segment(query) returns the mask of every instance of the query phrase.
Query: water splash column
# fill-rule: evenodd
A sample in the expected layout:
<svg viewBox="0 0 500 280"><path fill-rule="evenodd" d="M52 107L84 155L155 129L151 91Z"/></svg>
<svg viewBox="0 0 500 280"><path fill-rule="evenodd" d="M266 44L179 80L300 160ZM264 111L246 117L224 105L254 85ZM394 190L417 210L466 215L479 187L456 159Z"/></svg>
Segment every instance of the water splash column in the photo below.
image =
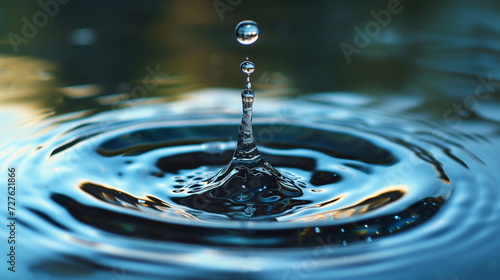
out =
<svg viewBox="0 0 500 280"><path fill-rule="evenodd" d="M250 74L254 72L256 65L247 59L247 60L241 63L240 66L241 71L247 75L245 84L245 88L241 93L243 113L242 119L239 128L239 134L237 147L233 156L233 162L255 162L262 158L256 146L253 135L252 122L252 115L254 96L253 90L251 89Z"/></svg>
<svg viewBox="0 0 500 280"><path fill-rule="evenodd" d="M239 131L237 147L233 156L232 163L236 164L241 163L246 163L257 162L262 159L254 140L252 126L252 109L254 98L254 93L251 87L250 76L255 70L255 65L247 57L245 61L240 64L240 70L247 75L245 84L245 88L241 93L243 112L241 123L239 127ZM255 21L247 20L243 20L235 27L235 35L238 42L243 45L250 45L256 42L259 36L259 29L257 24Z"/></svg>

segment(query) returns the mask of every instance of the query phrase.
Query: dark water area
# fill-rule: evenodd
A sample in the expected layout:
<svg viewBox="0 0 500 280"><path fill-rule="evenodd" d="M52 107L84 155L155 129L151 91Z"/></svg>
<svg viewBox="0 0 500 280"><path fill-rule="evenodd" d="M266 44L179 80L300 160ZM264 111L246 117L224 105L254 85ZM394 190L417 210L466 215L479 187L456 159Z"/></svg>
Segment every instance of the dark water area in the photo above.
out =
<svg viewBox="0 0 500 280"><path fill-rule="evenodd" d="M4 185L0 201L2 226L0 245L0 279L436 279L498 279L500 274L500 177L498 173L500 150L499 100L500 80L500 4L494 1L290 1L99 1L56 0L25 3L0 2L0 140L0 178ZM260 32L257 42L244 46L235 40L235 26L244 19L257 21ZM250 59L256 65L249 84L240 70L240 62Z"/></svg>

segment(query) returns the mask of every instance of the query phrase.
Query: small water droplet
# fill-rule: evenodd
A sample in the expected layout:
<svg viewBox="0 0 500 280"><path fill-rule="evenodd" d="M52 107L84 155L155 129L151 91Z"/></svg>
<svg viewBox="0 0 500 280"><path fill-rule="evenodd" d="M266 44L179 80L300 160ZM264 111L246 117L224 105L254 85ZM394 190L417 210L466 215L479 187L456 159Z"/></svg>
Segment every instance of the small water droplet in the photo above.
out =
<svg viewBox="0 0 500 280"><path fill-rule="evenodd" d="M253 62L249 61L245 61L240 64L240 68L243 73L248 74L248 75L253 73L255 70L255 66Z"/></svg>
<svg viewBox="0 0 500 280"><path fill-rule="evenodd" d="M252 44L258 39L259 35L259 31L257 23L254 21L249 20L245 20L245 21L240 22L237 26L235 30L236 37L239 43L246 45Z"/></svg>

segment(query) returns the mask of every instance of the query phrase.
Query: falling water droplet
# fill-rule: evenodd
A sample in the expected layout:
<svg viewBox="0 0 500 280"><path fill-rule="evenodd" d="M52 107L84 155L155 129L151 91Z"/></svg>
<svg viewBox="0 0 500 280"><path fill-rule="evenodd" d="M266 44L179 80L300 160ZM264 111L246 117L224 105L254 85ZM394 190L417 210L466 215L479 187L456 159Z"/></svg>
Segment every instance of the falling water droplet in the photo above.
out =
<svg viewBox="0 0 500 280"><path fill-rule="evenodd" d="M246 45L252 44L258 39L259 35L259 31L257 23L254 21L249 20L245 20L245 21L240 22L237 26L235 30L236 37L239 43Z"/></svg>
<svg viewBox="0 0 500 280"><path fill-rule="evenodd" d="M246 91L251 89L250 74L251 74L255 71L255 67L254 63L248 60L248 56L245 61L240 64L240 68L243 73L248 75L247 76L245 86Z"/></svg>
<svg viewBox="0 0 500 280"><path fill-rule="evenodd" d="M249 61L245 61L241 63L240 66L241 71L246 74L252 74L254 72L255 68L255 66L253 62Z"/></svg>

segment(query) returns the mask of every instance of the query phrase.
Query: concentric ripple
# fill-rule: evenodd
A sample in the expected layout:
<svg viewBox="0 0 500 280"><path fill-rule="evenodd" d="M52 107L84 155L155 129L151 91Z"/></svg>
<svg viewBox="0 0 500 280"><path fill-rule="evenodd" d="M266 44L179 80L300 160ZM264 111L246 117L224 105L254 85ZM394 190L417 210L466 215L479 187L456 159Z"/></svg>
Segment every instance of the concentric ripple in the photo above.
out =
<svg viewBox="0 0 500 280"><path fill-rule="evenodd" d="M212 277L284 279L331 278L353 279L365 275L381 280L387 272L395 273L403 267L410 270L434 261L446 268L446 257L460 250L473 250L466 258L492 249L478 244L490 239L499 227L498 178L489 169L494 162L491 151L499 151L491 141L412 118L403 118L376 110L337 101L326 104L320 95L300 100L259 100L255 108L254 133L261 152L268 162L286 176L300 183L300 192L274 186L232 190L230 184L213 190L201 183L227 164L234 150L239 117L237 95L233 97L211 95L209 99L195 102L190 100L124 109L83 117L76 115L47 119L45 125L29 139L13 138L3 153L9 165L17 167L24 182L19 194L26 202L21 205L26 237L40 244L40 251L30 258L30 270L63 277L75 276L62 268L69 265L92 278L128 268L130 275L197 278L209 272ZM266 186L262 180L247 183ZM218 102L230 99L236 102Z"/></svg>

